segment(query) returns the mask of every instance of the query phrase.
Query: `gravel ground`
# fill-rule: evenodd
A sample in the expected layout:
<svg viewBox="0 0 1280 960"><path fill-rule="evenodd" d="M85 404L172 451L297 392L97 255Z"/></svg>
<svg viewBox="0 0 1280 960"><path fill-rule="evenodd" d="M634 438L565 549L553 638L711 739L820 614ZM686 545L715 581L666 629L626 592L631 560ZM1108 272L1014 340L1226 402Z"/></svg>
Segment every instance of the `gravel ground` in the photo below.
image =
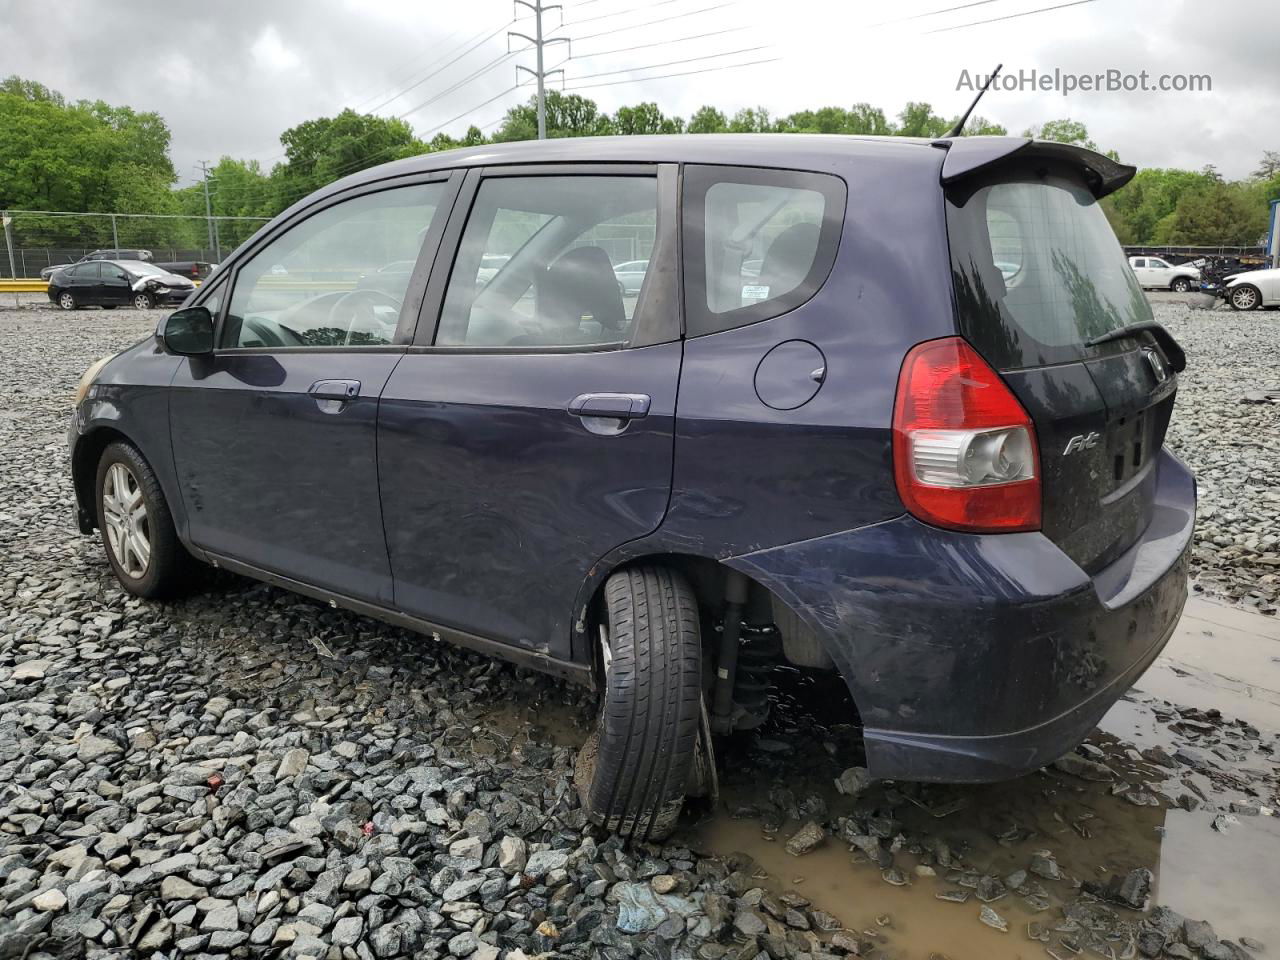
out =
<svg viewBox="0 0 1280 960"><path fill-rule="evenodd" d="M630 849L587 828L572 787L573 743L585 736L589 705L572 687L250 582L215 574L199 593L175 604L138 603L116 588L98 542L75 534L63 436L74 384L87 364L151 331L157 313L85 311L71 315L29 306L0 310L0 349L6 376L0 390L0 828L0 959L93 955L381 957L730 957L895 956L890 917L856 930L794 892L785 893L747 856L693 852L694 841ZM787 784L799 776L762 740L767 798L737 810L775 833L782 823L812 821L792 844L800 855L839 837L892 886L929 871L983 900L983 923L1008 922L985 903L1015 893L1035 910L1062 910L1059 920L1026 930L1035 940L1061 935L1073 945L1126 944L1174 957L1237 957L1244 951L1169 911L1119 916L1112 910L1147 906L1152 875L1135 864L1114 884L1049 891L1023 871L1002 878L979 872L986 850L976 839L953 849L898 808L936 808L940 796L907 788L862 790L854 774L844 807ZM1280 317L1198 313L1164 303L1158 312L1192 356L1171 439L1200 475L1204 514L1196 548L1196 583L1205 593L1276 611L1277 465L1263 441L1275 433L1276 407L1237 405L1239 394L1267 376L1267 358L1280 356ZM1164 761L1111 742L1089 747L1056 776L1103 782L1132 806L1197 806L1216 781L1206 774L1188 801L1143 784ZM1247 767L1272 759L1275 746L1255 730L1196 712L1165 717L1194 726ZM810 732L810 743L837 772L845 766L839 743ZM1254 771L1231 780L1231 801L1248 807L1250 777L1275 776ZM1026 863L1040 879L1059 880L1058 867L1026 849Z"/></svg>

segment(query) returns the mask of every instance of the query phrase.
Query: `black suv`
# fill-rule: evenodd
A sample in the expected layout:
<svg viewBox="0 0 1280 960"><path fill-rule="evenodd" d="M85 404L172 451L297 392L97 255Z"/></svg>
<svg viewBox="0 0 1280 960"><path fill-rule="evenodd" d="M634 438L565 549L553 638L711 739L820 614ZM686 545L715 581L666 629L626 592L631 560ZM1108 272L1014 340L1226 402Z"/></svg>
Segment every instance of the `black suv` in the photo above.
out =
<svg viewBox="0 0 1280 960"><path fill-rule="evenodd" d="M582 799L597 821L630 834L666 834L685 796L705 788L717 734L759 725L771 666L840 672L857 708L872 776L972 782L1009 777L1054 760L1079 742L1162 649L1182 610L1195 505L1194 477L1163 444L1184 355L1153 317L1098 202L1135 172L1089 150L1016 138L900 139L768 135L565 139L432 153L364 171L302 200L249 240L155 336L90 368L81 384L69 433L81 531L98 529L117 578L133 594L156 597L184 586L194 560L210 563L492 655L570 678L600 691L599 723L578 764ZM622 264L644 265L632 296L614 272Z"/></svg>

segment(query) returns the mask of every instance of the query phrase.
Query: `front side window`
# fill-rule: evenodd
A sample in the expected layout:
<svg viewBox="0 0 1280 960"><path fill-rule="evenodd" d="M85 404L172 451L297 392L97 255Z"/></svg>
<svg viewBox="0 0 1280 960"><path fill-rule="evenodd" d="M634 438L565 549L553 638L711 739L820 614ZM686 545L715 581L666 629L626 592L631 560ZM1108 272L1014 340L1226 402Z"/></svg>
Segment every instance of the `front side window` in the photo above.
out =
<svg viewBox="0 0 1280 960"><path fill-rule="evenodd" d="M690 336L728 329L780 315L809 299L825 280L833 264L844 215L846 187L838 177L794 171L741 168L690 167L685 178L686 311Z"/></svg>
<svg viewBox="0 0 1280 960"><path fill-rule="evenodd" d="M102 263L102 278L110 280L129 280L129 274L122 268L114 264L108 263Z"/></svg>
<svg viewBox="0 0 1280 960"><path fill-rule="evenodd" d="M648 256L656 242L658 202L657 178L646 176L575 176L497 177L482 180L452 270L436 339L437 345L491 347L552 347L623 344L629 341L638 304L643 296ZM623 264L633 269L624 277L619 275Z"/></svg>
<svg viewBox="0 0 1280 960"><path fill-rule="evenodd" d="M256 252L237 272L221 339L222 347L358 347L390 344L399 322L412 271L397 268L416 261L446 188L442 181L390 189L349 199L320 211L292 227Z"/></svg>

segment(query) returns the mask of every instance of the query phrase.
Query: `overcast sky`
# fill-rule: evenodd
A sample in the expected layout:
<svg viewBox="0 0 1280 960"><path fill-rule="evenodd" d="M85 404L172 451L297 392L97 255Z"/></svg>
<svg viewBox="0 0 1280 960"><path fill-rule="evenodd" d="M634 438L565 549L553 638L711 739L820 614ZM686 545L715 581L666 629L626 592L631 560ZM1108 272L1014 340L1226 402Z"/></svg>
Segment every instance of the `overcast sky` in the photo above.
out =
<svg viewBox="0 0 1280 960"><path fill-rule="evenodd" d="M564 0L562 34L574 38L564 82L608 109L652 99L666 112L686 115L707 102L727 112L761 105L777 116L802 108L867 101L894 115L908 100L928 100L940 114L959 114L973 94L956 88L962 70L985 74L999 61L1010 74L1020 70L1211 75L1212 93L1165 93L992 91L978 111L1016 133L1045 120L1069 117L1086 123L1095 142L1140 166L1200 167L1212 163L1227 177L1247 176L1266 149L1280 150L1280 37L1275 0L1086 0L1058 10L1030 13L1067 0L647 0ZM441 129L460 135L471 121L492 130L507 108L532 92L514 89L517 63L533 66L533 53L519 54L468 80L507 51L506 29L533 33L530 19L512 25L512 0L270 0L182 3L136 0L129 4L0 0L0 71L38 80L73 98L101 99L163 114L173 134L172 155L183 183L194 179L196 162L226 154L272 164L283 154L277 136L287 126L349 106L407 118L425 139ZM563 45L548 48L548 63L559 62L570 51ZM639 79L696 70L709 71L660 79Z"/></svg>

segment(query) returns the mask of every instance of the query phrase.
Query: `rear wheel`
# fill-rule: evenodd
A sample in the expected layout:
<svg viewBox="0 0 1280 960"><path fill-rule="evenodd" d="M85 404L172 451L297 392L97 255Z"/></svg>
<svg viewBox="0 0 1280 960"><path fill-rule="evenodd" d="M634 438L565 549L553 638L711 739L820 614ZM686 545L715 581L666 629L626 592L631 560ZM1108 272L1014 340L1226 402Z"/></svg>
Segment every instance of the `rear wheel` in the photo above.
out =
<svg viewBox="0 0 1280 960"><path fill-rule="evenodd" d="M67 290L58 295L57 302L61 309L70 311L77 309L77 303L73 294Z"/></svg>
<svg viewBox="0 0 1280 960"><path fill-rule="evenodd" d="M132 300L132 304L135 309L142 310L147 310L154 306L154 301L150 294L145 292L140 292L135 294Z"/></svg>
<svg viewBox="0 0 1280 960"><path fill-rule="evenodd" d="M596 729L580 754L576 779L583 804L594 821L607 829L635 839L663 839L675 829L698 754L701 713L701 648L697 603L691 586L681 574L661 566L641 566L613 573L605 585L606 621L602 631L605 683Z"/></svg>
<svg viewBox="0 0 1280 960"><path fill-rule="evenodd" d="M1232 289L1228 296L1229 302L1234 309L1241 311L1249 311L1257 308L1261 302L1261 294L1257 288L1249 284L1242 284Z"/></svg>
<svg viewBox="0 0 1280 960"><path fill-rule="evenodd" d="M98 524L109 561L118 581L130 593L149 599L171 595L188 582L194 562L178 539L169 509L154 473L138 450L128 443L116 442L107 446L99 462L96 478Z"/></svg>
<svg viewBox="0 0 1280 960"><path fill-rule="evenodd" d="M1190 290L1190 283L1188 279L1184 277L1179 277L1174 280L1171 286L1172 292L1184 293Z"/></svg>

